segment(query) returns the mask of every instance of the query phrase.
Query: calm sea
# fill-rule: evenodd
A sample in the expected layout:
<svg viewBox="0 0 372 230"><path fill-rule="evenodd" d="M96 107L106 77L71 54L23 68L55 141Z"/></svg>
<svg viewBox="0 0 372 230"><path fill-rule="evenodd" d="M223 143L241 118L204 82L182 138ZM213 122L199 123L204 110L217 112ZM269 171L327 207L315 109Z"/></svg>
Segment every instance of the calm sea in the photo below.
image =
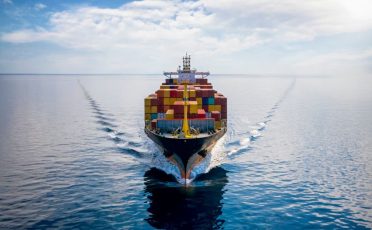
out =
<svg viewBox="0 0 372 230"><path fill-rule="evenodd" d="M245 229L249 228L288 229L336 229L340 228L371 229L372 222L372 79L353 76L343 77L276 77L237 75L211 76L210 80L216 89L228 97L228 132L205 161L192 174L194 180L186 187L176 182L180 174L164 158L143 132L143 98L158 89L164 77L152 75L97 76L59 75L1 75L0 80L0 229L44 229L48 228L75 229L181 229Z"/></svg>

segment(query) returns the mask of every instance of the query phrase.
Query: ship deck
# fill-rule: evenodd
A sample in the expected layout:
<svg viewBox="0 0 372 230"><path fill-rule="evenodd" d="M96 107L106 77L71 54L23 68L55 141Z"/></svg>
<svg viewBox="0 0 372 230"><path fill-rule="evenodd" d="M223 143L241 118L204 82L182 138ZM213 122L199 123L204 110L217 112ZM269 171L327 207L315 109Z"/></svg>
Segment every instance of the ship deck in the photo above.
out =
<svg viewBox="0 0 372 230"><path fill-rule="evenodd" d="M157 133L150 130L149 131L156 135L166 138L173 139L192 139L205 138L212 135L212 133L199 133L198 135L194 135L190 138L181 138L176 135L174 135L170 133ZM219 132L218 130L217 132Z"/></svg>

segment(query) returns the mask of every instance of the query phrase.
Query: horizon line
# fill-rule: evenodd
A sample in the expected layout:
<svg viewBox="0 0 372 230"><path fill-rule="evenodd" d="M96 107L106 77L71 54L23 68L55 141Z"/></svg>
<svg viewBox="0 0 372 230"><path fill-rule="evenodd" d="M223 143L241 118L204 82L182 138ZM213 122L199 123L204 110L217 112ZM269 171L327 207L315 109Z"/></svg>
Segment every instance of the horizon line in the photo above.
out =
<svg viewBox="0 0 372 230"><path fill-rule="evenodd" d="M102 75L110 76L131 75L155 75L164 76L163 74L155 73L0 73L0 76L9 75L34 75L32 76L39 75L45 76L48 75L54 75L58 76L62 75L79 76L84 76L95 75L93 76ZM219 75L217 76L224 75L236 75L236 76L240 75L259 76L264 76L262 77L269 76L288 76L294 77L294 76L298 77L303 76L310 77L325 77L330 75L312 74L293 74L287 73L289 74L283 73L260 73L262 74L254 73L214 73L216 74L211 74L208 76Z"/></svg>

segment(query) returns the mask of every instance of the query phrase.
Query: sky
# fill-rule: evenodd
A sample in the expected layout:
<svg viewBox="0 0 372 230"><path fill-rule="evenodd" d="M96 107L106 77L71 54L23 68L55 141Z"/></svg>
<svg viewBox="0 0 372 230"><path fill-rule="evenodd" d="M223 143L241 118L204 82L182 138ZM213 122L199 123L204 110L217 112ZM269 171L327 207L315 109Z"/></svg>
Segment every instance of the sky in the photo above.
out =
<svg viewBox="0 0 372 230"><path fill-rule="evenodd" d="M362 75L372 76L372 0L308 0L304 1L292 0L216 0L170 1L145 0L139 1L103 1L93 0L87 1L67 0L63 1L49 0L0 0L0 73L83 74L123 74L127 73L150 74L160 74L164 71L174 71L181 63L181 58L186 52L191 55L191 65L199 70L219 74L329 75L341 75L345 76Z"/></svg>

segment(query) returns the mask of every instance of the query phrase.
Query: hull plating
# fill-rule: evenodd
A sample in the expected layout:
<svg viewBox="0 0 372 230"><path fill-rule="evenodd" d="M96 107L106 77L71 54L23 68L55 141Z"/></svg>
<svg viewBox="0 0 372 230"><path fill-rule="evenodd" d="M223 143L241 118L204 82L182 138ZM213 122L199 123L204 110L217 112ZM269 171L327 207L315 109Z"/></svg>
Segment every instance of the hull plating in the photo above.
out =
<svg viewBox="0 0 372 230"><path fill-rule="evenodd" d="M149 138L155 142L162 150L165 157L179 168L182 178L189 179L191 170L202 161L207 154L209 154L212 149L217 142L225 133L227 129L223 129L205 137L197 138L171 138L160 135L153 132L145 128L145 132Z"/></svg>

